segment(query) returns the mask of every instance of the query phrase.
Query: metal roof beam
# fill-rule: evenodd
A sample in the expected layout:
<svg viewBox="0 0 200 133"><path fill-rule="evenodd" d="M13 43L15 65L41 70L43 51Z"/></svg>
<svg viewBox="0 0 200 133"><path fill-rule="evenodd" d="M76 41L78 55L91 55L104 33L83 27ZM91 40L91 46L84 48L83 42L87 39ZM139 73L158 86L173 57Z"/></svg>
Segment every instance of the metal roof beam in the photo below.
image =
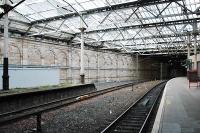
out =
<svg viewBox="0 0 200 133"><path fill-rule="evenodd" d="M187 36L188 32L182 32L184 33L170 34L156 35L143 37L135 38L127 38L121 39L107 40L98 40L99 43L100 42L111 42L124 41L135 40L139 40L144 39L144 40L148 39L157 38L163 38L176 37L183 36ZM89 41L86 43L93 43L98 42L96 41Z"/></svg>
<svg viewBox="0 0 200 133"><path fill-rule="evenodd" d="M154 43L149 44L151 45L164 44L169 43L167 42L156 42ZM182 44L186 42L184 41L173 41L174 44L177 44L182 43ZM135 47L137 45L124 45L127 47ZM138 46L143 45L147 45L143 43L140 44L137 44ZM193 42L193 41L192 40L192 42Z"/></svg>
<svg viewBox="0 0 200 133"><path fill-rule="evenodd" d="M33 27L42 29L43 27L44 26L36 25L32 25L29 23L23 21L11 19L8 19L12 22L22 24L29 27L31 26L33 29ZM59 31L62 33L67 34L73 36L75 36L75 34L66 32L64 31ZM50 27L45 27L46 30L50 30L54 31L56 30ZM0 22L1 22L1 21L0 20Z"/></svg>
<svg viewBox="0 0 200 133"><path fill-rule="evenodd" d="M155 23L151 23L138 25L134 25L119 27L115 28L117 27L112 28L102 29L96 30L86 31L84 32L88 34L91 33L106 32L120 30L118 29L123 30L133 29L140 28L149 28L154 27L167 26L174 25L189 24L194 23L194 21L197 21L197 23L200 22L200 18L195 18L193 19L185 19L172 21L168 21ZM76 33L79 34L81 33Z"/></svg>
<svg viewBox="0 0 200 133"><path fill-rule="evenodd" d="M9 4L1 5L1 8L5 9L4 10L4 12L0 13L0 18L1 18L6 14L12 10L25 1L26 0L22 0L20 1L13 6L7 5Z"/></svg>
<svg viewBox="0 0 200 133"><path fill-rule="evenodd" d="M178 1L182 1L180 0L141 0L140 2L136 1L132 2L130 2L119 4L108 6L98 8L87 10L86 10L81 14L83 15L87 15L91 14L104 12L116 10L129 8L136 7L141 6L139 7L145 6L161 4L166 3ZM57 16L48 18L46 19L37 20L32 22L32 24L36 24L48 22L57 20L69 18L77 16L78 16L80 15L76 12L73 13L62 15Z"/></svg>

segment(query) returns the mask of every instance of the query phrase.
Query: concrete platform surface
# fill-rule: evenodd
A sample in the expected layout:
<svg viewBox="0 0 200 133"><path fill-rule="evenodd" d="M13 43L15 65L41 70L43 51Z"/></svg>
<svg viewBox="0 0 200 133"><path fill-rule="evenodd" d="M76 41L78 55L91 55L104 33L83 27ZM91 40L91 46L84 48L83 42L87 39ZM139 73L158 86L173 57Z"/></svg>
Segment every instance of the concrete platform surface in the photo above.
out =
<svg viewBox="0 0 200 133"><path fill-rule="evenodd" d="M160 105L152 131L152 133L200 133L200 88L194 87L189 88L188 83L188 81L186 77L178 77L180 78L175 78L170 80L166 85Z"/></svg>

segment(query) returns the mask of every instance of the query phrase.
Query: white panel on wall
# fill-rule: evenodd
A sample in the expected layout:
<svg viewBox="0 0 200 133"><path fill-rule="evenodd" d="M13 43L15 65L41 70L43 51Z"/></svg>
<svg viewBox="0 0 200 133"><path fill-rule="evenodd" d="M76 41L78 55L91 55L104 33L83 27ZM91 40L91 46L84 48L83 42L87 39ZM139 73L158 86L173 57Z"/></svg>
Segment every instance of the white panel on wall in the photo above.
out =
<svg viewBox="0 0 200 133"><path fill-rule="evenodd" d="M49 85L54 85L59 84L59 69L54 68L50 69L52 68L9 68L9 72L10 88L28 87L33 87ZM2 78L0 78L0 89L2 89ZM3 71L1 67L0 70L0 75L2 75Z"/></svg>

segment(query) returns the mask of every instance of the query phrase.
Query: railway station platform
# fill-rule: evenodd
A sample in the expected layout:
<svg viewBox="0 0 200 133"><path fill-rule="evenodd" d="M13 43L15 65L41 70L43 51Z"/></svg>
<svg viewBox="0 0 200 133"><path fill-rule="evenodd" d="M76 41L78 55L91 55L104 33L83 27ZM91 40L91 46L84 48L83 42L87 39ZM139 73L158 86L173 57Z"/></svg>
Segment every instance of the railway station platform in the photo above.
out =
<svg viewBox="0 0 200 133"><path fill-rule="evenodd" d="M189 86L188 81L186 77L180 77L178 78L174 78L167 82L159 108L157 114L152 131L152 133L200 133L200 87L198 87L194 86L189 88Z"/></svg>

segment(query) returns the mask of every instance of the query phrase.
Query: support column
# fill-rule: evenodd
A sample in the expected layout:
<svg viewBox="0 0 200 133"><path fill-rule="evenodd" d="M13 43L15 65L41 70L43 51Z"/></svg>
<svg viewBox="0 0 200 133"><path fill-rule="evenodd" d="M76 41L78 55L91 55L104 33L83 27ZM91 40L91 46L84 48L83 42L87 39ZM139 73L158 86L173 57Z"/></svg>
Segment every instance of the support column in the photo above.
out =
<svg viewBox="0 0 200 133"><path fill-rule="evenodd" d="M80 73L81 83L84 84L85 83L85 79L84 66L84 32L85 28L79 28L81 32L81 55L80 53L81 58L80 63Z"/></svg>
<svg viewBox="0 0 200 133"><path fill-rule="evenodd" d="M195 21L193 25L193 29L194 41L194 69L197 70L197 22Z"/></svg>
<svg viewBox="0 0 200 133"><path fill-rule="evenodd" d="M9 40L8 35L8 13L4 15L4 49L3 53L4 51L3 56L3 74L2 79L3 77L3 90L9 90L9 80L8 67L8 63L9 65L8 60L8 41L9 43L8 38ZM7 3L9 1L5 0L5 7L4 11L6 11L8 6Z"/></svg>
<svg viewBox="0 0 200 133"><path fill-rule="evenodd" d="M86 29L85 27L84 29L83 20L84 22L83 17L81 13L80 18L80 26L79 30L81 31L81 49L80 58L81 56L80 65L80 79L82 84L86 83L85 82L85 78L84 65L84 32Z"/></svg>
<svg viewBox="0 0 200 133"><path fill-rule="evenodd" d="M71 84L75 82L74 81L73 78L74 80L73 75L73 71L74 73L73 68L73 52L74 48L73 50L71 44L70 46L70 52L71 50L70 54L70 58L69 56L70 62L69 61L70 70L70 74L71 80Z"/></svg>
<svg viewBox="0 0 200 133"><path fill-rule="evenodd" d="M190 55L190 50L191 52L190 48L191 38L189 33L188 32L187 41L187 58L189 63ZM189 65L187 69L189 72L190 67L189 69Z"/></svg>
<svg viewBox="0 0 200 133"><path fill-rule="evenodd" d="M96 60L97 66L96 64L97 68L97 82L99 82L100 75L99 74L100 70L99 65L100 67L99 62L99 50L97 48L97 62Z"/></svg>
<svg viewBox="0 0 200 133"><path fill-rule="evenodd" d="M160 80L164 79L163 78L163 63L160 63Z"/></svg>
<svg viewBox="0 0 200 133"><path fill-rule="evenodd" d="M187 38L188 39L187 44L187 51L188 49L187 54L187 59L190 59L190 46L191 40L189 32Z"/></svg>
<svg viewBox="0 0 200 133"><path fill-rule="evenodd" d="M138 54L136 54L136 76L137 80L139 80L139 76L138 69L139 65L138 67L139 60L138 62Z"/></svg>
<svg viewBox="0 0 200 133"><path fill-rule="evenodd" d="M119 56L117 52L117 64L115 65L117 65L116 69L117 77L117 81L119 81L119 60L118 62Z"/></svg>

